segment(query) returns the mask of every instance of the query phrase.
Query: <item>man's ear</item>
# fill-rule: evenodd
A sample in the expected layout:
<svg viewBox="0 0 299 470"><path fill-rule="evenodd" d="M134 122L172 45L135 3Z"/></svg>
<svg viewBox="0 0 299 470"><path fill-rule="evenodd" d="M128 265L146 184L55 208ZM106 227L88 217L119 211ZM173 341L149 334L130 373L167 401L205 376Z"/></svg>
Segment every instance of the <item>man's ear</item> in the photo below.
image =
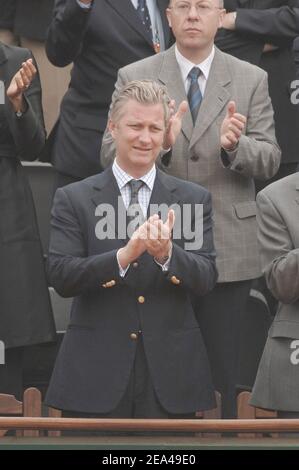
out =
<svg viewBox="0 0 299 470"><path fill-rule="evenodd" d="M226 10L225 9L221 9L219 17L218 28L222 28L223 24L223 21L226 14Z"/></svg>
<svg viewBox="0 0 299 470"><path fill-rule="evenodd" d="M170 28L172 27L171 22L171 12L170 8L167 8L166 10L166 14L168 22Z"/></svg>
<svg viewBox="0 0 299 470"><path fill-rule="evenodd" d="M110 133L113 138L114 140L115 138L115 134L116 126L114 122L110 119L108 123L108 128Z"/></svg>

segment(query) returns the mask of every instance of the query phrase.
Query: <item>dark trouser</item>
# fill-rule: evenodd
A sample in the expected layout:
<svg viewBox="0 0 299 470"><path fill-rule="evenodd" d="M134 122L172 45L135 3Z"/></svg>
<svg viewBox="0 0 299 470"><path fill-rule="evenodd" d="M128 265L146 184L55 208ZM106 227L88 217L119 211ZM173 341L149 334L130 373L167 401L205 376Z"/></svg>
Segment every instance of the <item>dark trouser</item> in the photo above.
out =
<svg viewBox="0 0 299 470"><path fill-rule="evenodd" d="M121 418L158 419L190 419L194 418L195 413L187 414L172 414L167 412L161 405L156 395L150 375L144 349L142 335L138 335L137 346L134 364L127 389L116 408L109 413L101 414L95 414L67 411L62 412L64 417L97 418ZM102 434L93 432L93 434ZM84 434L80 432L80 435Z"/></svg>
<svg viewBox="0 0 299 470"><path fill-rule="evenodd" d="M245 281L225 283L218 283L212 292L196 301L196 312L197 318L205 343L211 367L214 385L215 389L221 393L222 401L222 417L227 419L236 417L237 413L236 400L236 392L240 329L243 314L249 294L252 281Z"/></svg>
<svg viewBox="0 0 299 470"><path fill-rule="evenodd" d="M22 399L23 385L22 373L23 359L23 347L15 347L17 348L5 349L5 364L0 364L0 393L10 394L15 396L16 398L20 400Z"/></svg>

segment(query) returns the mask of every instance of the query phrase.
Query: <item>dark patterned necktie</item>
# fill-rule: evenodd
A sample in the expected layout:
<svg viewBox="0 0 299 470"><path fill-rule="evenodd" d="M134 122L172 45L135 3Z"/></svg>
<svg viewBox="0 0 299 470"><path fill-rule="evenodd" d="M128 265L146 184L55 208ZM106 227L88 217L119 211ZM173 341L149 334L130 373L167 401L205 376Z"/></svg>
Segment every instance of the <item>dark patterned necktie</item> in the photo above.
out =
<svg viewBox="0 0 299 470"><path fill-rule="evenodd" d="M202 95L199 87L198 80L198 79L202 72L201 71L198 67L193 67L190 72L189 71L188 77L191 81L190 86L188 93L188 97L189 105L193 121L193 125L196 121L196 120L202 99Z"/></svg>
<svg viewBox="0 0 299 470"><path fill-rule="evenodd" d="M138 193L141 188L145 183L141 180L132 179L128 183L131 189L131 196L129 205L127 211L127 224L136 219L136 223L133 224L132 231L133 231L144 222L144 216L140 205L138 199ZM132 233L129 233L129 237L131 237Z"/></svg>
<svg viewBox="0 0 299 470"><path fill-rule="evenodd" d="M138 3L137 12L141 19L142 23L144 26L146 30L150 35L152 38L152 26L149 11L147 5L146 0L138 0Z"/></svg>

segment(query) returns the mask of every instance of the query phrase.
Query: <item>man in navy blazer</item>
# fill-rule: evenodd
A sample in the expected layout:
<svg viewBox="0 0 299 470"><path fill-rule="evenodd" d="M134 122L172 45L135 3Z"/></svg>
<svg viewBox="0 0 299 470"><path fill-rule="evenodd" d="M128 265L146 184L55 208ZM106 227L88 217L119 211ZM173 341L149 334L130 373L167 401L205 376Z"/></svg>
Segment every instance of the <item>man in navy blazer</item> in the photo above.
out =
<svg viewBox="0 0 299 470"><path fill-rule="evenodd" d="M177 113L170 118L169 98L165 88L152 81L136 81L128 84L120 92L113 106L109 126L116 143L116 158L112 167L99 174L57 190L54 201L49 256L49 280L61 296L74 297L70 322L57 359L46 400L50 406L91 416L151 418L192 417L195 411L212 408L215 403L209 366L200 330L196 321L191 302L192 295L204 295L214 287L217 277L213 239L210 193L202 187L162 173L155 167L155 161L162 147L171 143L177 133L187 103L181 104ZM133 233L131 237L123 234L122 220L129 223ZM133 207L143 220L134 228ZM163 209L161 204L166 205L165 217L156 214Z"/></svg>

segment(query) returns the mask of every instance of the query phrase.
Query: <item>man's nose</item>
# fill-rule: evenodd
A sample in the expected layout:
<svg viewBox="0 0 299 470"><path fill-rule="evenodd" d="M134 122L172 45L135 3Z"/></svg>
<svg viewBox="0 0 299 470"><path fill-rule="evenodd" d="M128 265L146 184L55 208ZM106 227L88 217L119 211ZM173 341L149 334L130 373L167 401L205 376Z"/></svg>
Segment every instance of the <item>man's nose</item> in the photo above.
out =
<svg viewBox="0 0 299 470"><path fill-rule="evenodd" d="M198 19L199 15L198 9L197 9L196 5L191 5L188 13L188 19L195 20L193 19Z"/></svg>
<svg viewBox="0 0 299 470"><path fill-rule="evenodd" d="M150 141L151 139L149 129L145 128L140 132L139 137L140 142L145 143L151 142Z"/></svg>

